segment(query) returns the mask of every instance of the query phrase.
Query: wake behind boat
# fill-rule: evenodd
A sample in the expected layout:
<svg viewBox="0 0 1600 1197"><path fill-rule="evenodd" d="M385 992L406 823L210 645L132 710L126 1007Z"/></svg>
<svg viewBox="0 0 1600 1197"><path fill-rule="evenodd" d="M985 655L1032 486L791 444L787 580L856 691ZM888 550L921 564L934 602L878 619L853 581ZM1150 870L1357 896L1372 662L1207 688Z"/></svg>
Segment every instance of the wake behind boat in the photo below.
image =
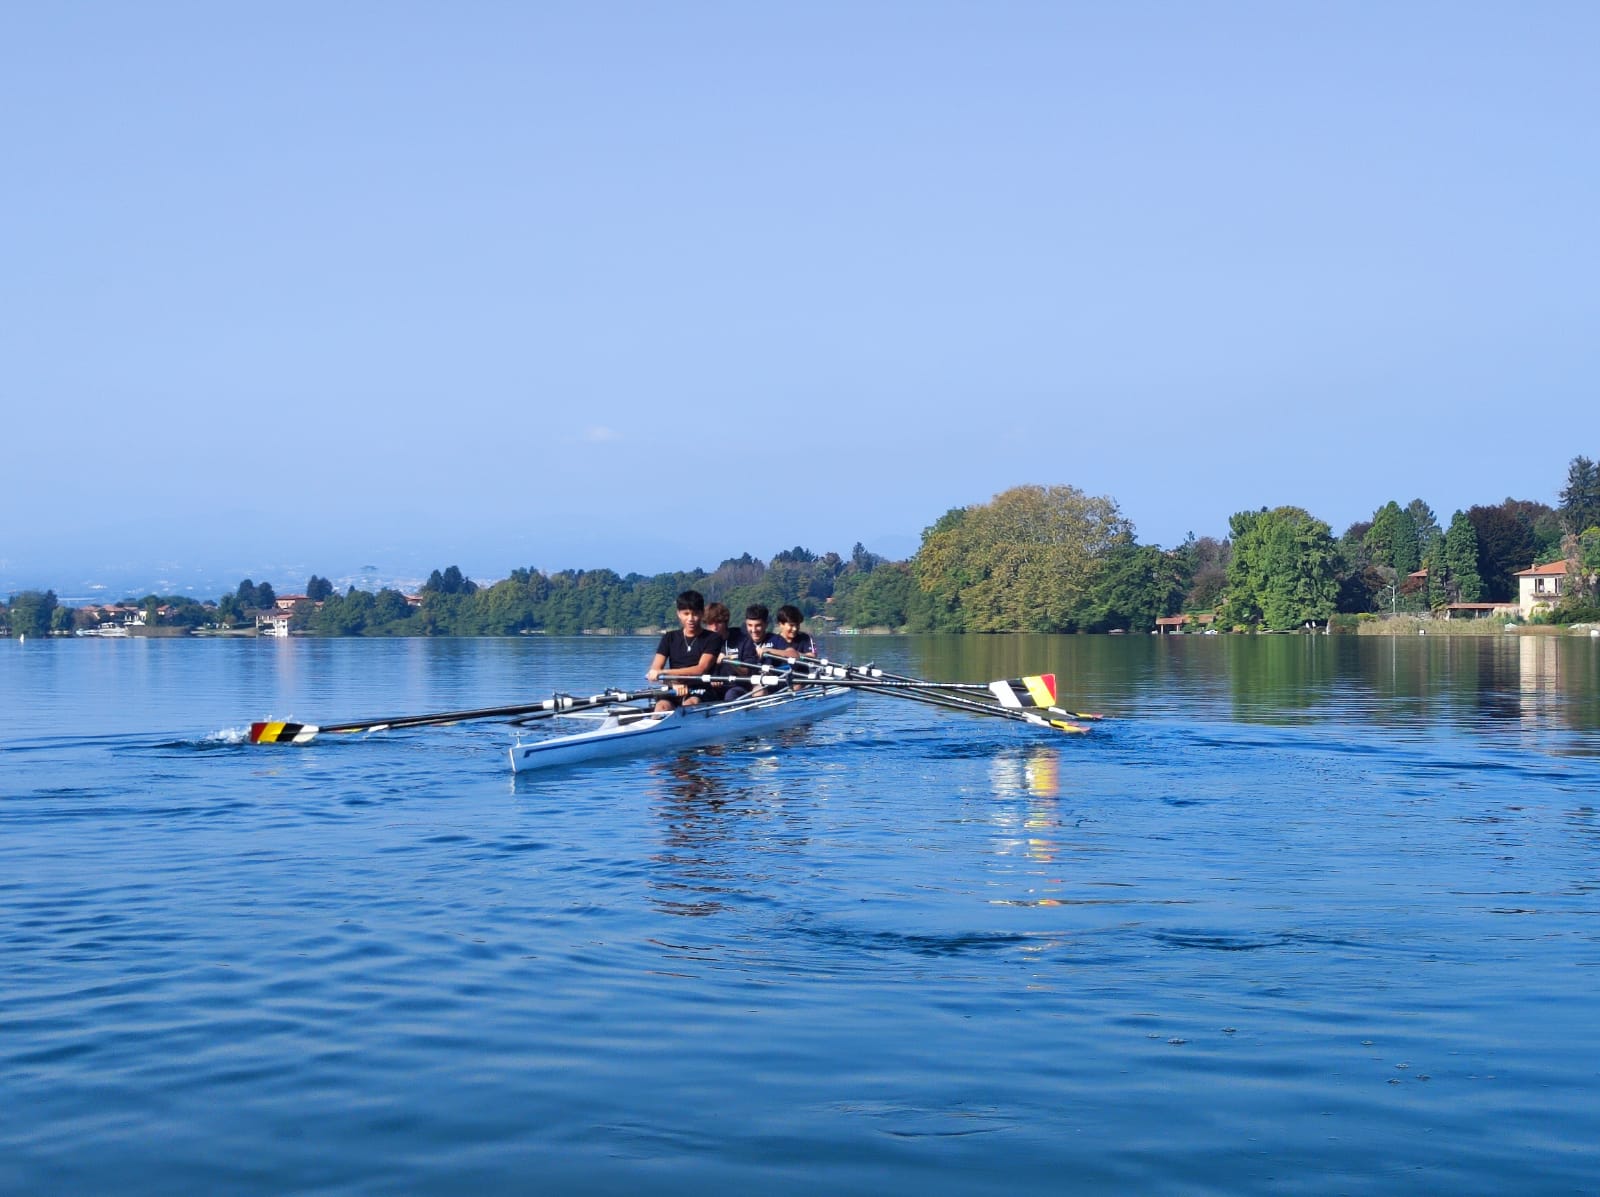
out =
<svg viewBox="0 0 1600 1197"><path fill-rule="evenodd" d="M517 772L623 758L641 754L671 754L679 750L752 737L819 719L843 710L853 702L854 690L844 686L808 685L764 694L758 693L728 702L687 705L659 713L640 705L618 704L585 714L573 713L571 717L598 719L598 725L592 729L529 742L518 742L509 750L513 770Z"/></svg>

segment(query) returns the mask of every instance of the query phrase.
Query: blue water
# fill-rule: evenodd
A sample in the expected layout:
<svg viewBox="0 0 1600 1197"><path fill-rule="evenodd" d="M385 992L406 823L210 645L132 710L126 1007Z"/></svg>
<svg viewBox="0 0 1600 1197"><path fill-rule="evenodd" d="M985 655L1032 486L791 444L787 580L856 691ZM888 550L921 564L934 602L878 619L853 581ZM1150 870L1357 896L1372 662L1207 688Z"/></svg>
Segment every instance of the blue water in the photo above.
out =
<svg viewBox="0 0 1600 1197"><path fill-rule="evenodd" d="M1088 738L1055 737L872 696L820 725L687 757L514 778L502 725L466 725L289 747L240 743L251 718L339 719L476 706L638 681L651 645L641 640L0 642L0 1189L7 1192L460 1193L806 1192L1573 1193L1600 1191L1600 718L1596 695L1600 642L1507 637L1445 643L1302 637L839 639L834 652L909 672L981 679L1054 668L1066 702L1114 714Z"/></svg>

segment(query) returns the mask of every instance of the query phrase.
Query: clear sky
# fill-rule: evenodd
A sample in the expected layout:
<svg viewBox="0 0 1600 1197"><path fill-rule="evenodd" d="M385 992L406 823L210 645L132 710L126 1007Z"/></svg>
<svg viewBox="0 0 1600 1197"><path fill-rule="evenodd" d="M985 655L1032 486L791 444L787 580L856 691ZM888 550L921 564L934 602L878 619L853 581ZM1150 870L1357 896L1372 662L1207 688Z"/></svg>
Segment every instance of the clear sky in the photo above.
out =
<svg viewBox="0 0 1600 1197"><path fill-rule="evenodd" d="M113 567L211 571L299 585L306 575L459 566L482 579L522 566L657 571L794 546L907 555L938 515L1021 483L1067 483L1115 498L1147 543L1225 532L1232 511L1292 502L1341 529L1389 499L1425 498L1440 513L1513 495L1553 502L1574 454L1600 455L1600 69L1600 4L1584 3L570 3L7 4L0 12L0 585L71 584Z"/></svg>

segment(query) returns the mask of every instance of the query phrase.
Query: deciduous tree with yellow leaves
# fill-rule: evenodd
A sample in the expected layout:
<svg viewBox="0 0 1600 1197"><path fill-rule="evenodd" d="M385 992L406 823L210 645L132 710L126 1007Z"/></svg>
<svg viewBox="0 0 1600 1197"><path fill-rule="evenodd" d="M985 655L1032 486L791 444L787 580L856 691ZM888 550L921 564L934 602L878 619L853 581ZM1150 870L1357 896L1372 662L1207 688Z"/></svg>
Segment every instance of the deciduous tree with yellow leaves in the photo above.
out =
<svg viewBox="0 0 1600 1197"><path fill-rule="evenodd" d="M1133 527L1110 497L1091 496L1072 486L1026 485L1003 491L988 503L952 510L926 531L914 564L918 584L933 600L938 630L985 631L1072 631L1083 621L1097 569L1111 549L1133 542Z"/></svg>

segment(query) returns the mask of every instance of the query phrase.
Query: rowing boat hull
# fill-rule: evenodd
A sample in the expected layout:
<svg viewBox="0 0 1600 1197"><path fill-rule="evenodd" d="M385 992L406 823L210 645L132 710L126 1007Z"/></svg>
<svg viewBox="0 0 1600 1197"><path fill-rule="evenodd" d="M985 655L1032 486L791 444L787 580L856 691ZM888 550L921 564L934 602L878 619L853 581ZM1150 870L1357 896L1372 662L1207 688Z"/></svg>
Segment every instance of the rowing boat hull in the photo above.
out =
<svg viewBox="0 0 1600 1197"><path fill-rule="evenodd" d="M778 695L682 707L660 716L636 717L626 720L611 717L594 730L514 745L509 752L514 773L641 755L666 755L686 749L753 736L812 721L844 710L854 699L854 691L840 687L809 687Z"/></svg>

